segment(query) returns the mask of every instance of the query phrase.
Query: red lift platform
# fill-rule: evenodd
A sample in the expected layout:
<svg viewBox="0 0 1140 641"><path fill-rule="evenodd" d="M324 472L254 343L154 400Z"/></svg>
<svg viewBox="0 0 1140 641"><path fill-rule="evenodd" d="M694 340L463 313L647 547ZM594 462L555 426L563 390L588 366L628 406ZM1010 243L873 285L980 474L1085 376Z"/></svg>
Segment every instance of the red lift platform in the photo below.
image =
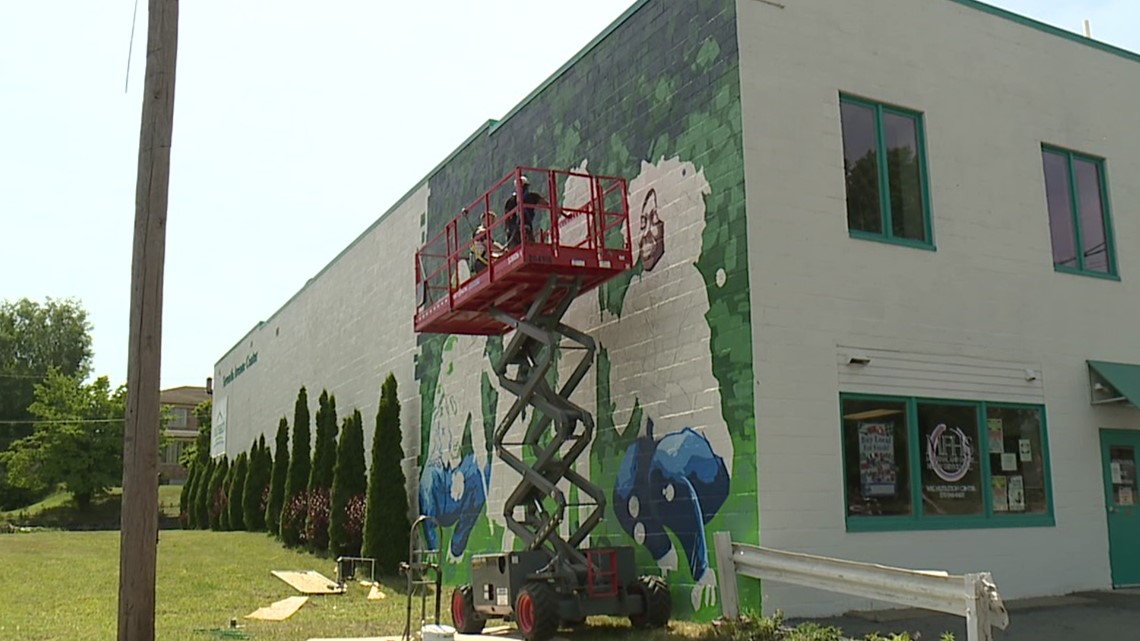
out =
<svg viewBox="0 0 1140 641"><path fill-rule="evenodd" d="M483 335L513 333L492 365L502 390L516 398L499 420L491 440L497 457L520 475L519 483L503 502L504 523L522 544L520 550L476 555L471 561L471 583L457 587L452 595L452 619L458 632L475 634L493 617L514 620L527 641L548 641L560 626L580 622L593 615L626 615L638 627L664 627L671 615L671 599L667 584L660 576L637 576L633 547L585 548L590 533L605 516L606 491L575 470L575 462L585 454L595 432L593 415L571 398L595 360L596 344L591 336L562 322L574 299L633 267L627 186L625 179L519 166L466 208L416 254L417 308L414 321L416 332ZM560 354L568 374L554 386L548 377ZM570 508L586 515L578 521L565 521ZM522 434L511 428L521 420L526 424ZM503 201L503 212L492 208Z"/></svg>
<svg viewBox="0 0 1140 641"><path fill-rule="evenodd" d="M535 167L517 167L464 209L416 253L416 285L417 305L414 321L415 332L480 335L502 335L514 328L491 315L491 309L514 318L523 317L552 276L581 281L578 296L633 267L633 259L626 179ZM546 301L547 311L558 306L562 298L555 296ZM522 200L513 196L519 193L527 193Z"/></svg>

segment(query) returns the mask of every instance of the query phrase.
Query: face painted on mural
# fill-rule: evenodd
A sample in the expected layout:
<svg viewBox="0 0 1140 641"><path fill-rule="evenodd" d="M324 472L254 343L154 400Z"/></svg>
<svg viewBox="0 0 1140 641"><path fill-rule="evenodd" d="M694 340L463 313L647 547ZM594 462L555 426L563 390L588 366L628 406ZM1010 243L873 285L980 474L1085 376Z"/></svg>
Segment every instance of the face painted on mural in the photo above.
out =
<svg viewBox="0 0 1140 641"><path fill-rule="evenodd" d="M659 216L657 194L655 189L651 188L647 193L641 207L640 222L639 250L643 268L647 271L652 271L664 254L665 250L665 235L664 223Z"/></svg>

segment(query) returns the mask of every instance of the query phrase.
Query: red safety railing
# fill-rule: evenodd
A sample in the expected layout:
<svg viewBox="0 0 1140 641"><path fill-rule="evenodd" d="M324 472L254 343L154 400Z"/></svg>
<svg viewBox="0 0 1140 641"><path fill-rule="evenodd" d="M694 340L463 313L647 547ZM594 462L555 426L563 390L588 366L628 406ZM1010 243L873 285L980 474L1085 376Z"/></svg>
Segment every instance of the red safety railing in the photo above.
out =
<svg viewBox="0 0 1140 641"><path fill-rule="evenodd" d="M416 253L417 330L424 331L421 320L454 310L478 311L487 306L474 290L494 290L495 284L508 275L516 281L525 274L554 273L578 274L586 277L586 290L630 267L632 257L627 184L624 178L595 175L580 172L519 166L466 206ZM524 192L524 180L530 183ZM504 211L495 209L498 202Z"/></svg>

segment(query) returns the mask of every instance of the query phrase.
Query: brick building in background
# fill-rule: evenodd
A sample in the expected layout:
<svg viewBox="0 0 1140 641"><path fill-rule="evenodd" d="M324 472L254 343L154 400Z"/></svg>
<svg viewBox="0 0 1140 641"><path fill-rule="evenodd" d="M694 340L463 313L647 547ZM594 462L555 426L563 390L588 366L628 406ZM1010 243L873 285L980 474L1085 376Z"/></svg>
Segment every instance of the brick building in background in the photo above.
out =
<svg viewBox="0 0 1140 641"><path fill-rule="evenodd" d="M491 455L489 434L507 406L488 365L500 339L416 335L413 254L465 205L517 164L569 168L629 178L632 232L641 259L632 273L577 301L566 320L599 340L598 362L574 399L594 412L598 431L583 471L612 498L593 542L633 545L643 569L668 575L677 617L709 618L719 611L708 533L731 529L734 539L789 550L952 572L991 571L1007 599L1140 583L1136 456L1140 445L1140 343L1132 335L1140 310L1136 256L1140 246L1140 136L1135 125L1140 92L1139 56L969 0L690 0L643 0L508 114L478 130L273 315L253 328L215 365L214 454L234 456L292 412L298 388L335 393L342 416L354 407L374 417L382 379L392 371L399 381L411 504L446 524L444 545L455 560L510 547L499 507L516 478ZM772 584L763 586L766 606L802 616L875 606L862 600ZM660 487L644 485L661 452L681 453L694 470L673 470ZM456 561L447 582L464 582L468 564ZM743 597L755 606L762 590L748 584Z"/></svg>
<svg viewBox="0 0 1140 641"><path fill-rule="evenodd" d="M192 445L197 437L199 426L194 410L196 406L210 398L205 387L181 386L160 391L160 403L168 417L166 425L166 441L160 453L159 462L159 472L164 482L183 482L187 476L187 470L179 464L179 458L188 446Z"/></svg>

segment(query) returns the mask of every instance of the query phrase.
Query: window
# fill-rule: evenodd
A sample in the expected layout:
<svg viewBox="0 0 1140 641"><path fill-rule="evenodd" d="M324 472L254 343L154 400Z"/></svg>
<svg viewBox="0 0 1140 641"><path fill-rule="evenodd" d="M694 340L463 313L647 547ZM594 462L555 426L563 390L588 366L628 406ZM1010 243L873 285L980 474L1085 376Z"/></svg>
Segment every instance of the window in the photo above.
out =
<svg viewBox="0 0 1140 641"><path fill-rule="evenodd" d="M166 426L169 428L184 428L188 426L189 412L186 408L170 408L167 413L167 421Z"/></svg>
<svg viewBox="0 0 1140 641"><path fill-rule="evenodd" d="M856 395L841 395L847 530L864 531L1053 525L1043 407L981 402Z"/></svg>
<svg viewBox="0 0 1140 641"><path fill-rule="evenodd" d="M1117 275L1107 195L1107 184L1103 160L1047 146L1043 148L1043 162L1054 266L1059 271L1113 277Z"/></svg>
<svg viewBox="0 0 1140 641"><path fill-rule="evenodd" d="M188 444L187 442L175 440L170 442L163 448L161 456L161 462L167 464L178 464L180 458Z"/></svg>
<svg viewBox="0 0 1140 641"><path fill-rule="evenodd" d="M927 187L922 115L918 113L841 95L840 100L849 232L855 237L876 239L933 249L929 199Z"/></svg>

